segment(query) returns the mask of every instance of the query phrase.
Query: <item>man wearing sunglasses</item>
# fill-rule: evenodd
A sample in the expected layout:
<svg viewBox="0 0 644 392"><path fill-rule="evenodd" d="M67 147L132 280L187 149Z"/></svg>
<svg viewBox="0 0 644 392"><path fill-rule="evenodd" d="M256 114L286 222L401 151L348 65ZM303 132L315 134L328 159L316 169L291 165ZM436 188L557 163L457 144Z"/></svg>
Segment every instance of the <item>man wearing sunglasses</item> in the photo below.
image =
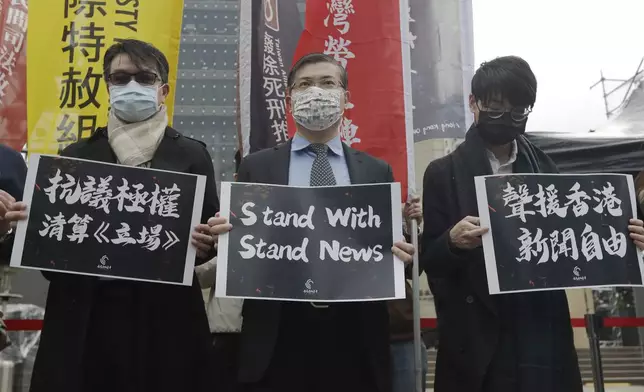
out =
<svg viewBox="0 0 644 392"><path fill-rule="evenodd" d="M536 100L537 81L527 62L517 56L499 57L483 64L473 77L469 103L476 122L467 133L465 142L449 155L430 163L425 173L423 203L425 230L422 239L421 263L427 274L434 297L439 324L439 344L435 382L435 392L467 391L472 392L581 392L582 386L565 291L550 291L489 296L481 237L488 229L480 226L474 180L474 176L517 173L556 173L557 169L551 159L523 137L528 117ZM642 246L642 221L633 221L629 227L637 247Z"/></svg>
<svg viewBox="0 0 644 392"><path fill-rule="evenodd" d="M210 339L206 314L198 282L195 278L191 287L177 286L46 272L42 273L50 282L44 323L31 383L31 391L99 392L104 391L138 392L147 391L210 391L213 382L209 374ZM207 179L202 221L215 214L219 208L212 162L204 144L184 136L170 127L164 102L169 92L168 80L169 64L164 54L150 44L135 40L125 40L115 44L106 51L104 59L104 73L110 100L107 128L98 128L89 139L72 144L62 152L62 156L133 166L204 175ZM192 234L192 240L197 249L197 264L203 263L213 256L212 247L213 241L207 225L197 225ZM4 220L11 222L27 218L27 205L13 202Z"/></svg>

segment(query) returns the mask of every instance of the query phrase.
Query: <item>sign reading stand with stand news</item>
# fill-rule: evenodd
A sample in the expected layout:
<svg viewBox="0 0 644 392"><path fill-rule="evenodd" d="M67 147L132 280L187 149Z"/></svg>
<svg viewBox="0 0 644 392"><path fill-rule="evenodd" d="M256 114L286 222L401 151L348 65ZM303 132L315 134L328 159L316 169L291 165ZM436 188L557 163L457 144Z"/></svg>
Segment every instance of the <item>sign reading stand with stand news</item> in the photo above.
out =
<svg viewBox="0 0 644 392"><path fill-rule="evenodd" d="M331 302L386 300L405 297L404 276L404 265L391 251L394 242L403 239L400 183L328 187L301 187L223 182L221 193L221 216L227 218L234 228L230 232L219 237L216 296L273 300Z"/></svg>

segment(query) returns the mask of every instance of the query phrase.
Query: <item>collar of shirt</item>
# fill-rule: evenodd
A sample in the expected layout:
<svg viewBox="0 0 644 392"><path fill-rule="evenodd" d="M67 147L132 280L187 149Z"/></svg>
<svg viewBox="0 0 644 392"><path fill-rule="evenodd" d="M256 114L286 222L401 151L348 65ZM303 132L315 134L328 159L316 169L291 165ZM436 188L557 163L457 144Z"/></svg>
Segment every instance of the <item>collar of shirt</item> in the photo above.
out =
<svg viewBox="0 0 644 392"><path fill-rule="evenodd" d="M293 139L291 147L291 152L296 152L304 150L311 144L307 139L298 133L296 133ZM344 156L344 152L340 135L338 135L326 143L326 144L333 153L334 154L341 157Z"/></svg>
<svg viewBox="0 0 644 392"><path fill-rule="evenodd" d="M518 146L516 140L511 143L511 150L509 158L506 162L502 163L498 160L496 156L489 150L487 150L487 154L488 158L492 165L493 172L497 172L500 168L504 168L513 165L517 158L518 150ZM496 168L498 170L493 170Z"/></svg>

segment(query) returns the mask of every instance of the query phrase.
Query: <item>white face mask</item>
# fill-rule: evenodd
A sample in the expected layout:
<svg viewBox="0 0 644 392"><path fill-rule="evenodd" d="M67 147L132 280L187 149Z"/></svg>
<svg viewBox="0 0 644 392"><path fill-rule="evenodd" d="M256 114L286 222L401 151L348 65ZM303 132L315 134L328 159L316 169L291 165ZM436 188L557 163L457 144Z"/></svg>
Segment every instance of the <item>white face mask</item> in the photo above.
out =
<svg viewBox="0 0 644 392"><path fill-rule="evenodd" d="M322 131L327 129L339 121L343 113L341 106L341 101L343 93L342 89L323 89L316 86L312 86L303 91L294 93L292 97L293 115L295 122L308 130L315 131Z"/></svg>
<svg viewBox="0 0 644 392"><path fill-rule="evenodd" d="M128 123L134 123L143 121L153 116L159 111L158 94L158 86L144 86L133 80L126 85L113 85L109 87L111 109L118 118Z"/></svg>

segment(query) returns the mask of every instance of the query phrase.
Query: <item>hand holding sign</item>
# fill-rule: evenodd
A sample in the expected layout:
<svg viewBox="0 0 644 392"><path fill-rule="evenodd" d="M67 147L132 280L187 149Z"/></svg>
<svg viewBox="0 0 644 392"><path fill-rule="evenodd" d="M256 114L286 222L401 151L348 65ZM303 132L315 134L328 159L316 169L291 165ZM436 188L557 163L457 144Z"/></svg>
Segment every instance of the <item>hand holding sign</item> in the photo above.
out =
<svg viewBox="0 0 644 392"><path fill-rule="evenodd" d="M630 223L629 228L630 236L639 250L644 250L644 222L640 220L636 219L632 219L628 222Z"/></svg>
<svg viewBox="0 0 644 392"><path fill-rule="evenodd" d="M0 190L0 237L10 231L10 221L5 218L5 216L9 211L10 207L15 203L15 199L5 191Z"/></svg>
<svg viewBox="0 0 644 392"><path fill-rule="evenodd" d="M10 225L17 223L18 221L22 221L26 220L28 216L26 211L28 206L23 202L12 202L4 215L4 219L1 219L0 222L4 221L7 225L7 230L3 233L2 231L2 227L0 227L0 234L3 234L5 233L9 231ZM2 214L2 209L0 206L0 217ZM4 204L1 202L0 200L0 204Z"/></svg>
<svg viewBox="0 0 644 392"><path fill-rule="evenodd" d="M412 244L410 244L403 240L403 241L396 242L392 248L392 252L405 264L409 264L413 262L413 256L415 252L415 249Z"/></svg>
<svg viewBox="0 0 644 392"><path fill-rule="evenodd" d="M197 251L196 253L198 258L202 259L206 259L208 256L208 254L213 247L214 241L213 237L210 234L210 226L206 224L198 224L194 229L192 236L192 243L195 247Z"/></svg>
<svg viewBox="0 0 644 392"><path fill-rule="evenodd" d="M219 235L227 233L232 229L232 225L228 223L227 219L219 216L219 212L213 217L208 220L209 231L212 238L213 238L215 250L217 248L218 244Z"/></svg>
<svg viewBox="0 0 644 392"><path fill-rule="evenodd" d="M466 216L451 229L449 234L450 238L450 244L455 247L462 250L470 250L481 246L482 244L481 236L488 232L488 228L480 227L480 220L478 217Z"/></svg>

